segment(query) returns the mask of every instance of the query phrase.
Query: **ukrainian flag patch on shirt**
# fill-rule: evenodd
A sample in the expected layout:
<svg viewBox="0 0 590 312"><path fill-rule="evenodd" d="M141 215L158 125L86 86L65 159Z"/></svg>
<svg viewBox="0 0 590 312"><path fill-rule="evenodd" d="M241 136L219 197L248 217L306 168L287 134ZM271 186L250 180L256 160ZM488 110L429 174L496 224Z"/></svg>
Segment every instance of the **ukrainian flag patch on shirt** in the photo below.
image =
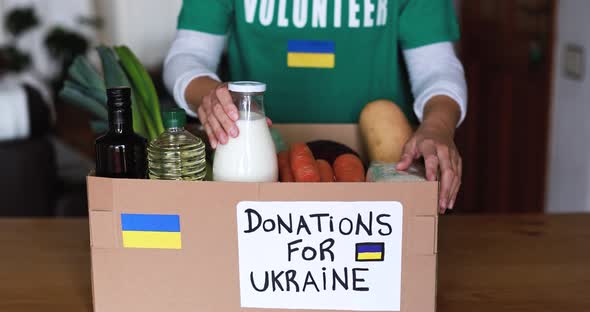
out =
<svg viewBox="0 0 590 312"><path fill-rule="evenodd" d="M335 68L335 46L333 41L296 40L289 40L288 45L287 66L293 68Z"/></svg>
<svg viewBox="0 0 590 312"><path fill-rule="evenodd" d="M121 214L121 219L123 243L123 248L171 249L182 249L180 226L180 219L179 215L138 214Z"/></svg>

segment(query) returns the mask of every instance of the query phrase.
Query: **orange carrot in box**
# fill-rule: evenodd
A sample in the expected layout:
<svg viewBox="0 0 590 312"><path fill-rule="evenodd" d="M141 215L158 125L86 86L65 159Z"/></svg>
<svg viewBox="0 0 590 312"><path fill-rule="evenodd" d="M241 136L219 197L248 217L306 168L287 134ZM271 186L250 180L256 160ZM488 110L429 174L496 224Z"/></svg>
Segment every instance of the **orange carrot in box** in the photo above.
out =
<svg viewBox="0 0 590 312"><path fill-rule="evenodd" d="M322 159L321 159L316 160L316 161L319 171L320 177L320 181L323 182L334 182L334 173L332 167L327 161Z"/></svg>
<svg viewBox="0 0 590 312"><path fill-rule="evenodd" d="M365 182L365 174L364 167L361 160L356 156L352 154L343 154L336 159L333 165L334 169L334 174L337 182Z"/></svg>
<svg viewBox="0 0 590 312"><path fill-rule="evenodd" d="M291 145L290 150L289 159L292 172L296 182L320 182L320 176L317 164L311 151L308 146L304 143L296 143Z"/></svg>
<svg viewBox="0 0 590 312"><path fill-rule="evenodd" d="M295 180L292 173L290 165L289 156L289 151L281 151L278 155L278 162L279 172L280 182L294 182Z"/></svg>

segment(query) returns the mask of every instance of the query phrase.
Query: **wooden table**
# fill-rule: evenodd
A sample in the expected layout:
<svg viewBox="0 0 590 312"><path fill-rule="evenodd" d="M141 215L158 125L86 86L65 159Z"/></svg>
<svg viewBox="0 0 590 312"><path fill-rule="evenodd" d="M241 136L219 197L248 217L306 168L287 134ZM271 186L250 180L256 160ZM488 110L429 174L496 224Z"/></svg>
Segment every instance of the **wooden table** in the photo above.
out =
<svg viewBox="0 0 590 312"><path fill-rule="evenodd" d="M541 311L578 312L590 311L590 215L571 215L567 216L448 216L442 217L440 222L438 312L462 311L477 312L500 311L537 312ZM53 311L68 312L92 311L87 220L0 220L0 311L23 312Z"/></svg>

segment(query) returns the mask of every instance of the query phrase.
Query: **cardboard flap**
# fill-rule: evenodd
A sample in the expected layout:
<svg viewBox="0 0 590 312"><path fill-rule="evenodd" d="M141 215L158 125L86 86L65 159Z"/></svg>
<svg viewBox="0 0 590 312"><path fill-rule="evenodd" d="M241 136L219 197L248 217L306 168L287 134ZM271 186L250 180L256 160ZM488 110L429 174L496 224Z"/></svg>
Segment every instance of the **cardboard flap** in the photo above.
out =
<svg viewBox="0 0 590 312"><path fill-rule="evenodd" d="M90 223L90 227L91 247L103 249L108 248L116 248L115 227L115 223L113 217L113 213L106 211L90 211L89 214Z"/></svg>
<svg viewBox="0 0 590 312"><path fill-rule="evenodd" d="M418 182L416 183L407 183L412 185L410 185L408 191L412 193L412 201L416 207L414 211L414 215L419 217L424 216L438 216L438 194L439 182ZM400 188L399 183L395 188Z"/></svg>
<svg viewBox="0 0 590 312"><path fill-rule="evenodd" d="M113 211L113 179L100 178L91 176L87 176L88 207L89 211Z"/></svg>
<svg viewBox="0 0 590 312"><path fill-rule="evenodd" d="M431 255L436 254L436 235L437 217L416 217L413 221L410 226L410 241L413 243L409 245L411 253L415 255Z"/></svg>
<svg viewBox="0 0 590 312"><path fill-rule="evenodd" d="M434 249L434 253L437 254L438 252L438 232L439 218L438 215L435 219L435 226Z"/></svg>

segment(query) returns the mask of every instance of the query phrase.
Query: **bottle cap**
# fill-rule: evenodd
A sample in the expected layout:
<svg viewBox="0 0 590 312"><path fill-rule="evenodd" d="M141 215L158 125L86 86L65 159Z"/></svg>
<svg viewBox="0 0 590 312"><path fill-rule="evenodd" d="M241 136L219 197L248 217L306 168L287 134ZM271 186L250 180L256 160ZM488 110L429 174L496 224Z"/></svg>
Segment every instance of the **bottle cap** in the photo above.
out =
<svg viewBox="0 0 590 312"><path fill-rule="evenodd" d="M258 93L265 92L266 90L266 84L260 82L250 81L239 81L235 82L229 82L228 87L229 91L235 92L250 93Z"/></svg>
<svg viewBox="0 0 590 312"><path fill-rule="evenodd" d="M107 89L107 97L109 105L114 107L131 106L131 88L124 86L119 87L113 87Z"/></svg>
<svg viewBox="0 0 590 312"><path fill-rule="evenodd" d="M181 109L176 108L174 109L167 110L162 113L163 117L163 122L164 126L166 129L173 128L180 128L185 126L186 122L186 115L185 111Z"/></svg>

